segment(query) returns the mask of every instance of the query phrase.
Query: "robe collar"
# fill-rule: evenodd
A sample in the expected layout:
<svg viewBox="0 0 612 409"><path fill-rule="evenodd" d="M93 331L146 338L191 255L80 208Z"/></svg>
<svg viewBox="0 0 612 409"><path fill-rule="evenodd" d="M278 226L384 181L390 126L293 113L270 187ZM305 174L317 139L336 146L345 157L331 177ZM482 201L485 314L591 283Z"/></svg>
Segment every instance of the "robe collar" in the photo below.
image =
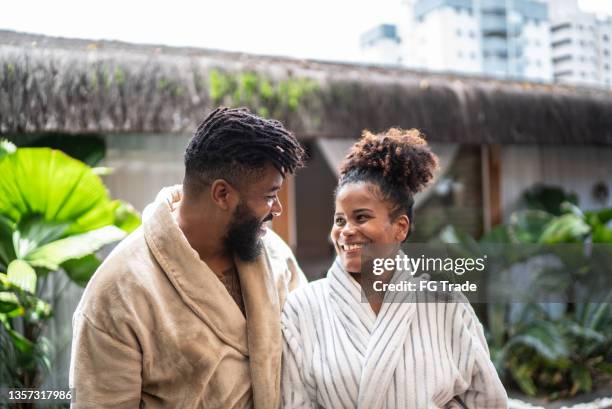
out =
<svg viewBox="0 0 612 409"><path fill-rule="evenodd" d="M330 290L330 295L337 314L344 327L353 340L360 340L354 344L360 356L361 368L361 376L359 384L358 408L376 409L383 407L387 389L392 381L396 366L400 360L403 345L407 340L408 331L416 313L416 293L386 293L378 315L374 314L359 285L344 269L338 257L327 274ZM406 271L396 271L390 282L411 281L417 282L423 278L412 276ZM381 356L385 356L385 362L379 362Z"/></svg>
<svg viewBox="0 0 612 409"><path fill-rule="evenodd" d="M179 185L162 190L155 201L145 209L143 227L146 241L153 255L185 304L222 340L249 358L255 408L276 407L280 396L280 374L282 342L280 323L280 308L278 295L274 282L266 247L254 262L245 262L234 257L239 276L246 312L246 319L233 299L211 269L199 257L198 253L191 247L171 212L180 200L182 191Z"/></svg>

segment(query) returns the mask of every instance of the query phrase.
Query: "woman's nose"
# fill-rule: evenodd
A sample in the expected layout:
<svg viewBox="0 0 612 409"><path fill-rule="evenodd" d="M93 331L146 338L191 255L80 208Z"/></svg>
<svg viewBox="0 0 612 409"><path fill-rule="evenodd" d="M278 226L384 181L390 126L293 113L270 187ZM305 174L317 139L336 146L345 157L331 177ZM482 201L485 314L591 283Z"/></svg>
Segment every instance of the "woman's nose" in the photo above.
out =
<svg viewBox="0 0 612 409"><path fill-rule="evenodd" d="M342 227L340 234L344 236L350 236L355 234L355 226L348 222Z"/></svg>

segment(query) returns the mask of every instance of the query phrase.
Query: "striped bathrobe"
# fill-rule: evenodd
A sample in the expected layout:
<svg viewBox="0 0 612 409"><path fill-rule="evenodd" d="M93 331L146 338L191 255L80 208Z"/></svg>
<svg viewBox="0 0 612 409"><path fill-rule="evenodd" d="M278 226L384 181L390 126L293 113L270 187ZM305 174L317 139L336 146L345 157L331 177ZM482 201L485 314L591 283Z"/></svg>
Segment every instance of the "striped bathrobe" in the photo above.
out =
<svg viewBox="0 0 612 409"><path fill-rule="evenodd" d="M410 302L393 302L398 293L387 293L377 317L367 302L362 302L360 285L344 271L337 259L325 278L314 282L289 294L282 316L282 327L284 339L282 380L282 404L284 408L325 408L398 409L463 408L496 409L507 408L507 395L492 364L482 327L468 302L426 302L413 292ZM391 281L412 279L406 272L397 272Z"/></svg>

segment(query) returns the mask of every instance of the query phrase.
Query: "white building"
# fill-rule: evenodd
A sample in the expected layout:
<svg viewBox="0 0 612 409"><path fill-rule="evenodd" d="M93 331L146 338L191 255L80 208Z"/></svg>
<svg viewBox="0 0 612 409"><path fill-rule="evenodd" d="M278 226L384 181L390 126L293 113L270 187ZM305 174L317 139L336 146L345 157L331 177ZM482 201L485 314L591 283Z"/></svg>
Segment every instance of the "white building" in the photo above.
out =
<svg viewBox="0 0 612 409"><path fill-rule="evenodd" d="M361 48L364 61L371 63L383 65L399 65L401 62L401 41L397 33L397 29L395 25L387 24L381 24L366 32L361 37Z"/></svg>
<svg viewBox="0 0 612 409"><path fill-rule="evenodd" d="M399 27L404 39L402 64L412 68L436 71L481 74L548 82L553 80L552 73L550 43L550 29L547 4L532 0L403 0L408 17Z"/></svg>
<svg viewBox="0 0 612 409"><path fill-rule="evenodd" d="M414 5L414 34L417 39L417 45L414 50L414 56L420 68L444 71L457 71L515 78L524 78L537 81L552 81L552 71L550 63L550 40L547 4L530 0L418 0Z"/></svg>
<svg viewBox="0 0 612 409"><path fill-rule="evenodd" d="M551 3L551 28L554 76L556 81L569 83L578 85L612 87L612 19L598 20L594 14L582 12L578 7L576 0L557 0Z"/></svg>

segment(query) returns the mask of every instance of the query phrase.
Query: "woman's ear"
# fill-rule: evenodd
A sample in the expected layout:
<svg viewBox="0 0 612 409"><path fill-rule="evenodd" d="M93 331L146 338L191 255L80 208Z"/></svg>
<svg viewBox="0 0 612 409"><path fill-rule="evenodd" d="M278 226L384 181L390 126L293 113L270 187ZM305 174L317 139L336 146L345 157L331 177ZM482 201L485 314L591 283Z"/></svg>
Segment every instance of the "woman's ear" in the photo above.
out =
<svg viewBox="0 0 612 409"><path fill-rule="evenodd" d="M408 234L410 227L410 221L407 215L404 214L397 217L394 222L395 230L395 234L394 239L398 242L403 242L406 238Z"/></svg>

